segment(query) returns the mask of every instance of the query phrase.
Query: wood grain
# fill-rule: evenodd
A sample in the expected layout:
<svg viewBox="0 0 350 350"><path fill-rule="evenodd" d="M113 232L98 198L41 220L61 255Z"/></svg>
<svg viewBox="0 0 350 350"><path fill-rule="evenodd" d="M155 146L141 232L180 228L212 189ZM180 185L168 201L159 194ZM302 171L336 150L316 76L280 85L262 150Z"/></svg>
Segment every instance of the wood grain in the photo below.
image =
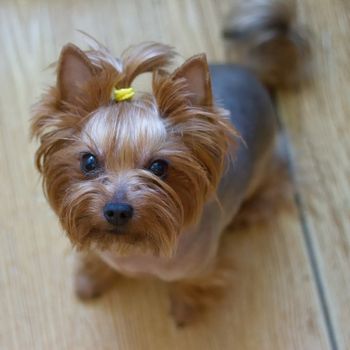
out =
<svg viewBox="0 0 350 350"><path fill-rule="evenodd" d="M299 4L301 17L307 22L313 36L313 77L308 87L296 95L280 95L280 109L294 147L294 158L297 184L300 195L300 206L305 216L305 230L311 244L311 253L315 258L321 286L324 290L325 307L333 330L334 344L340 349L348 349L350 345L350 277L349 273L350 259L350 165L349 161L350 151L350 141L348 134L350 123L349 116L350 112L349 87L350 72L349 68L350 46L346 43L350 30L350 2L344 1L321 0L316 7L313 0L300 1Z"/></svg>
<svg viewBox="0 0 350 350"><path fill-rule="evenodd" d="M2 52L0 63L0 190L2 202L0 214L0 349L120 349L124 350L153 349L250 349L254 350L295 349L331 349L330 341L310 259L299 219L298 208L292 204L290 212L279 213L272 222L226 235L226 248L234 263L233 285L226 300L213 309L201 322L183 330L175 329L169 316L166 286L158 282L121 279L114 290L94 302L82 303L75 299L71 285L71 250L42 194L39 178L33 166L34 143L29 142L28 123L30 106L54 77L45 67L56 60L62 45L69 41L84 45L82 38L74 29L82 29L108 45L117 55L130 44L146 40L157 40L174 45L183 57L205 51L211 61L222 61L224 56L220 33L222 17L230 6L229 1L174 1L148 0L110 1L84 0L70 1L1 1L0 8L0 45ZM344 72L339 68L337 81L332 79L333 57L330 53L318 61L318 67L327 65L327 77L332 83L328 87L326 81L315 81L311 88L297 97L281 96L281 110L289 129L300 165L308 165L308 173L315 182L312 186L301 190L307 211L309 225L320 237L313 236L320 270L329 283L324 283L330 308L334 306L334 320L344 349L350 340L345 334L346 304L350 285L343 275L346 271L346 230L348 226L346 167L346 90ZM314 29L324 25L320 9L314 14L310 0L303 7L305 15L313 17ZM346 5L338 0L334 9L327 1L322 0L326 10L335 16ZM327 111L340 111L331 103L338 103L344 108L337 118L328 118ZM325 105L318 101L326 96L336 96ZM337 94L336 84L342 81L343 92ZM341 133L343 148L335 143ZM335 233L332 240L326 228L332 228ZM327 26L332 26L332 22L327 16ZM339 294L343 287L347 294ZM328 144L329 136L334 144Z"/></svg>

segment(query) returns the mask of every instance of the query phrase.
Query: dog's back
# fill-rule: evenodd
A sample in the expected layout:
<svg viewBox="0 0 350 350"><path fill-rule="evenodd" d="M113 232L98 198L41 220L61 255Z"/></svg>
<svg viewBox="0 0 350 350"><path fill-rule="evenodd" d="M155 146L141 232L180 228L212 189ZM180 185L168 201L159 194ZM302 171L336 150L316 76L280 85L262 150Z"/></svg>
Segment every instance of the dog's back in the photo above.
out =
<svg viewBox="0 0 350 350"><path fill-rule="evenodd" d="M224 202L227 194L226 182L230 182L230 186L233 186L235 201L240 198L244 199L250 196L254 191L259 182L258 175L264 171L265 164L270 161L276 133L276 124L275 111L269 93L260 81L250 71L239 65L211 65L213 91L217 102L230 112L230 119L240 135L236 156L231 161L231 165L221 181L221 185L219 189L219 194Z"/></svg>

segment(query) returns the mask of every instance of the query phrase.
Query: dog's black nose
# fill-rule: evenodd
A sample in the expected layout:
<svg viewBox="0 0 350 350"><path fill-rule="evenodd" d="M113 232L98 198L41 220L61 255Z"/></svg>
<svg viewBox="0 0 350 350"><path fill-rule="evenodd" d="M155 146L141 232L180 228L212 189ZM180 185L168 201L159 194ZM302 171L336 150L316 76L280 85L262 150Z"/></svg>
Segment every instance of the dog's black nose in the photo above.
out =
<svg viewBox="0 0 350 350"><path fill-rule="evenodd" d="M103 212L106 219L110 224L117 226L123 225L125 224L132 218L133 214L133 208L131 205L123 203L108 203L104 208Z"/></svg>

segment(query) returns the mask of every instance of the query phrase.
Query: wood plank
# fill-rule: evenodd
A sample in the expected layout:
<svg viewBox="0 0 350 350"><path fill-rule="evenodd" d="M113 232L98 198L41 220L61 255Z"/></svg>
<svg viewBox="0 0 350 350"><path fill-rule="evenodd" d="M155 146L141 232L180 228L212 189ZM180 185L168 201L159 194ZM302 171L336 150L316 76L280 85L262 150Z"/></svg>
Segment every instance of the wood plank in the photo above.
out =
<svg viewBox="0 0 350 350"><path fill-rule="evenodd" d="M228 7L228 2L222 3L220 9L211 1L107 1L87 0L50 2L34 0L30 1L3 1L0 10L0 42L2 47L0 101L1 162L0 185L3 206L0 212L0 252L2 268L0 274L0 349L123 349L257 349L329 349L327 334L295 207L288 213L281 213L271 223L227 235L226 249L233 261L235 269L227 299L216 307L200 322L183 330L176 330L168 314L168 302L165 286L159 282L147 281L121 280L114 290L94 302L80 303L74 297L71 285L71 262L69 245L44 199L32 161L35 145L28 142L28 112L30 104L36 99L45 84L54 80L50 72L43 72L43 68L56 59L61 46L69 40L82 44L82 39L75 29L82 29L109 44L117 54L131 43L152 39L172 43L184 57L205 50L211 60L223 59L222 43L219 38L221 10Z"/></svg>
<svg viewBox="0 0 350 350"><path fill-rule="evenodd" d="M284 117L294 146L294 157L298 174L298 182L302 205L306 212L306 227L312 243L315 257L319 265L320 282L325 290L325 302L328 309L330 321L333 325L335 341L340 349L348 349L350 345L350 281L348 272L350 264L350 185L349 181L350 167L349 159L350 151L350 139L348 135L350 128L349 116L350 110L349 62L350 49L348 43L350 28L350 3L346 1L321 0L316 3L311 0L299 1L301 15L308 24L312 34L313 54L313 78L309 86L300 94L292 96L281 96L281 113Z"/></svg>

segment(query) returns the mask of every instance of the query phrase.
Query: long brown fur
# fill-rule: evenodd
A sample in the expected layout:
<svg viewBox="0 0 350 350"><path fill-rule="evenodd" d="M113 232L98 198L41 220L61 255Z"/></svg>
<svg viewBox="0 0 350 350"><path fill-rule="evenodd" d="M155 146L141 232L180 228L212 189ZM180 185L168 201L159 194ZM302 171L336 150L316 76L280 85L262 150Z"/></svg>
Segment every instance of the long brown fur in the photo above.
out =
<svg viewBox="0 0 350 350"><path fill-rule="evenodd" d="M175 248L175 240L181 230L198 219L204 202L214 193L224 168L224 158L235 132L226 119L225 111L214 107L210 100L206 107L194 104L185 78L181 76L181 69L172 74L164 70L171 62L175 52L168 46L154 43L146 43L130 48L117 60L101 45L84 53L70 43L63 49L58 65L58 84L49 90L35 107L31 133L40 140L40 145L36 155L36 164L43 177L46 195L73 244L80 248L88 247L93 243L103 248L118 242L119 250L123 251L138 242L138 250L141 245L157 254L171 255ZM126 200L132 204L138 215L128 227L128 234L118 236L109 234L109 226L101 215L103 206L115 196L116 189L126 193ZM92 74L82 85L76 88L76 95L65 94L59 84L65 84L64 69L67 52L78 59L86 60L86 74ZM141 93L130 101L116 103L110 99L112 88L129 87L137 76L147 72L153 72L153 93ZM83 175L79 166L79 158L83 152L91 152L98 155L103 168L98 176L88 179ZM166 158L170 164L170 171L166 182L161 181L145 169L153 159ZM207 65L203 56L196 56L192 60ZM189 194L188 187L193 190Z"/></svg>

